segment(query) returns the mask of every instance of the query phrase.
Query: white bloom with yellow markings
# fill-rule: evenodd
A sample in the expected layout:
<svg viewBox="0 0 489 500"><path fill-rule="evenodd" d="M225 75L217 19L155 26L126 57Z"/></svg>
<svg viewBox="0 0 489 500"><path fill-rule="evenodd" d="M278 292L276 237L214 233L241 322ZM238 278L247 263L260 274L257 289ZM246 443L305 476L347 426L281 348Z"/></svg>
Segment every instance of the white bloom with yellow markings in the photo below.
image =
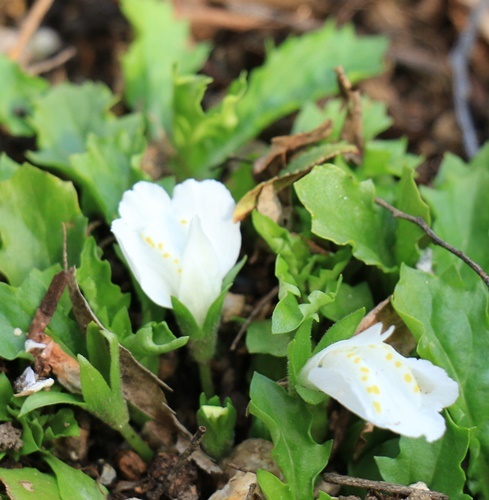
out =
<svg viewBox="0 0 489 500"><path fill-rule="evenodd" d="M337 342L324 349L312 357L300 372L299 381L304 386L321 391L331 396L355 414L381 428L385 428L402 435L415 438L423 436L430 442L437 440L443 435L446 425L440 411L454 403L458 396L458 385L443 369L426 360L402 357L393 347L383 342L393 333L394 327L390 327L386 332L382 334L382 323L377 323L363 332L347 340Z"/></svg>
<svg viewBox="0 0 489 500"><path fill-rule="evenodd" d="M139 182L130 190L125 192L119 207L120 218L114 221L111 228L135 277L148 297L160 306L172 308L171 297L175 297L187 307L199 325L203 324L209 308L221 292L223 278L236 262L240 251L241 239L239 223L234 223L232 219L235 203L230 193L222 183L212 180L198 181L189 179L175 187L172 200L163 188L150 182Z"/></svg>

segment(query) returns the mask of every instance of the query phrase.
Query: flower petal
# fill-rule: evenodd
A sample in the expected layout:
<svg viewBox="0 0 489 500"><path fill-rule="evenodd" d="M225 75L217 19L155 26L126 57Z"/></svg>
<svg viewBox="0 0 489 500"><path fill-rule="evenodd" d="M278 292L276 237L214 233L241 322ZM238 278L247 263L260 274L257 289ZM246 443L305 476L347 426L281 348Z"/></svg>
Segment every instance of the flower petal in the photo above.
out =
<svg viewBox="0 0 489 500"><path fill-rule="evenodd" d="M328 394L356 414L379 427L386 428L403 435L411 437L425 436L429 443L442 436L445 430L445 421L438 412L455 401L458 393L458 386L442 369L425 360L406 359L390 346L377 340L390 335L390 330L381 335L380 328L374 325L363 340L361 334L346 341L341 341L331 345L310 359L299 376L303 385L316 388ZM360 340L360 345L354 345L352 340Z"/></svg>
<svg viewBox="0 0 489 500"><path fill-rule="evenodd" d="M119 215L125 220L128 225L134 229L142 229L150 224L154 221L158 221L165 214L171 210L171 202L170 198L164 189L160 186L151 182L141 181L134 185L132 189L125 192L119 206Z"/></svg>
<svg viewBox="0 0 489 500"><path fill-rule="evenodd" d="M167 268L163 265L165 261L161 255L144 240L141 232L133 229L130 225L126 223L126 219L121 218L113 221L111 229L116 238L133 274L145 293L153 302L164 307L171 307L171 295L176 295L178 288L178 284L171 279Z"/></svg>
<svg viewBox="0 0 489 500"><path fill-rule="evenodd" d="M211 243L202 228L200 219L197 215L190 223L187 246L182 257L180 288L177 298L188 308L199 325L203 325L210 306L220 294L222 282L218 258Z"/></svg>
<svg viewBox="0 0 489 500"><path fill-rule="evenodd" d="M433 364L429 361L421 359L407 358L406 360L412 371L423 395L423 403L425 407L438 411L455 403L459 394L459 388L457 383L449 377L445 370Z"/></svg>
<svg viewBox="0 0 489 500"><path fill-rule="evenodd" d="M230 193L222 183L212 180L207 180L199 182L193 179L189 179L175 187L172 202L173 209L181 221L190 221L195 215L199 216L202 229L212 246L218 259L221 279L226 275L236 262L239 254L241 243L240 224L232 221L235 203Z"/></svg>

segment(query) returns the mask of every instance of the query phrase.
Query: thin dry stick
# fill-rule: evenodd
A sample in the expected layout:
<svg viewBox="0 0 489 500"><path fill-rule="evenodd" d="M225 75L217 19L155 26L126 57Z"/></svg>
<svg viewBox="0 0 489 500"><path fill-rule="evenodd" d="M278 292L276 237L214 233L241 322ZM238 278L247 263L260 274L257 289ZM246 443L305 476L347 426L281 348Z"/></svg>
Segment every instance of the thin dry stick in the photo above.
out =
<svg viewBox="0 0 489 500"><path fill-rule="evenodd" d="M417 225L427 234L434 244L439 246L447 250L459 258L478 274L485 284L489 287L489 275L485 273L481 266L468 257L465 253L446 242L436 235L423 218L408 214L394 207L381 198L375 197L375 203L386 209L396 218L400 218L411 222Z"/></svg>
<svg viewBox="0 0 489 500"><path fill-rule="evenodd" d="M322 476L325 482L345 486L357 487L371 490L382 491L394 495L400 495L407 496L413 493L420 492L424 493L434 500L449 500L449 497L442 493L426 490L422 490L418 488L380 481L376 481L342 475L334 473L324 473Z"/></svg>
<svg viewBox="0 0 489 500"><path fill-rule="evenodd" d="M481 0L471 10L467 24L465 28L460 35L450 57L453 73L453 95L455 112L461 129L465 149L468 157L471 158L478 152L479 145L475 129L468 104L468 99L470 91L470 81L468 67L468 61L474 44L481 19L485 9L489 7L489 0Z"/></svg>
<svg viewBox="0 0 489 500"><path fill-rule="evenodd" d="M242 325L235 338L230 348L231 351L235 350L244 333L245 333L248 327L251 323L258 315L261 311L273 298L278 293L279 287L275 285L265 296L260 299L253 310L245 321Z"/></svg>
<svg viewBox="0 0 489 500"><path fill-rule="evenodd" d="M171 480L173 476L177 475L186 462L193 452L197 450L204 435L206 431L205 426L200 426L197 431L192 437L188 446L179 456L177 462L166 477L166 484Z"/></svg>
<svg viewBox="0 0 489 500"><path fill-rule="evenodd" d="M74 47L68 47L51 58L41 61L37 63L30 64L26 69L29 74L33 75L37 75L51 71L61 66L71 59L75 56L77 51Z"/></svg>
<svg viewBox="0 0 489 500"><path fill-rule="evenodd" d="M35 4L33 5L23 23L18 41L14 46L9 53L9 58L13 60L19 60L27 44L32 36L36 31L41 23L45 15L51 6L54 0L36 0Z"/></svg>

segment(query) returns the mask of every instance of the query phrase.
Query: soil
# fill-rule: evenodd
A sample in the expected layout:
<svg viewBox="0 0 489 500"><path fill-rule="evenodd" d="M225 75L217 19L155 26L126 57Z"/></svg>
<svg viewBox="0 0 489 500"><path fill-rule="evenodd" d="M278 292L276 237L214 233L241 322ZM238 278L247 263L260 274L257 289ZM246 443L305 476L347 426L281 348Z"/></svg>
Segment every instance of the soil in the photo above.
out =
<svg viewBox="0 0 489 500"><path fill-rule="evenodd" d="M454 109L452 73L449 56L468 20L470 0L302 0L173 0L179 16L190 19L194 40L211 40L215 47L203 71L214 79L203 104L214 102L228 85L242 71L251 69L263 62L266 40L273 39L278 44L290 34L297 34L319 27L326 18L334 17L338 24L353 23L359 34L384 34L390 41L387 70L382 76L361 83L360 89L372 98L386 102L394 123L383 136L387 138L407 137L410 151L425 157L418 171L420 183L430 183L445 153L450 152L466 158L461 131ZM208 498L221 482L190 461L178 475L178 488L166 489L164 478L175 465L177 457L161 451L149 467L134 453L125 448L117 434L84 414L79 414L82 437L58 443L58 453L70 463L95 478L116 476L110 486L112 498ZM54 83L62 81L82 82L89 79L104 82L115 92L120 92L122 86L119 57L131 39L131 31L115 0L55 0L41 23L59 33L62 43L60 51L72 46L75 50L71 59L41 75ZM471 91L467 98L479 143L489 136L489 64L489 20L484 19L469 58ZM195 413L199 393L196 370L185 355L172 353L161 360L160 375L173 389L168 401L183 424L192 431L196 431ZM238 412L237 442L244 440L249 426L245 416L248 400L245 374L250 366L242 342L235 351L222 352L212 369L220 383L220 397L230 396ZM233 291L247 298L242 314L245 318L274 286L273 257L264 257L258 264L251 248L251 258L244 276L239 278ZM0 0L0 25L17 28L34 2L23 0ZM33 148L30 141L1 136L0 147L20 161L27 148ZM288 134L292 120L284 119L263 133L262 138L267 141L275 135ZM231 323L222 334L230 346L239 326ZM274 298L261 311L262 316L270 314ZM123 113L125 108L118 106L116 111ZM185 380L176 373L187 373Z"/></svg>

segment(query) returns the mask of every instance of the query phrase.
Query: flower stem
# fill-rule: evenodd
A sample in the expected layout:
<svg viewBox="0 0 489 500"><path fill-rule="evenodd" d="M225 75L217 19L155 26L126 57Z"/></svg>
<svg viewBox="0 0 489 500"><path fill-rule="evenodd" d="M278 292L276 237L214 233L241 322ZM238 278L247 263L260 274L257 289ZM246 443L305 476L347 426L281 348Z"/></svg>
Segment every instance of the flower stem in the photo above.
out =
<svg viewBox="0 0 489 500"><path fill-rule="evenodd" d="M199 368L199 372L201 383L202 389L208 399L215 394L215 391L213 383L212 378L211 370L209 361L208 361L198 363Z"/></svg>
<svg viewBox="0 0 489 500"><path fill-rule="evenodd" d="M129 424L127 424L118 429L128 443L141 457L144 461L148 462L152 460L154 454L152 449L149 446L134 430Z"/></svg>

